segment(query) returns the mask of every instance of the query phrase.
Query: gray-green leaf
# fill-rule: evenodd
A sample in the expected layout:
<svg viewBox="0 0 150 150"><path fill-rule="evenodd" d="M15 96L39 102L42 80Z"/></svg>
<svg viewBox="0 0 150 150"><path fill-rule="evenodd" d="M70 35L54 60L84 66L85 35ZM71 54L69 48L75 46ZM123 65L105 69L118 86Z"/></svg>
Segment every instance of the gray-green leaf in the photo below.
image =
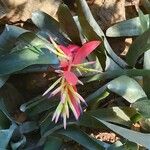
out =
<svg viewBox="0 0 150 150"><path fill-rule="evenodd" d="M0 75L5 75L13 73L21 70L29 66L37 64L50 64L48 65L54 64L58 64L58 60L57 56L50 51L50 50L54 48L46 41L42 39L41 39L36 35L32 33L28 32L21 35L18 39L19 39L18 44L13 50L12 52L6 55L0 57Z"/></svg>
<svg viewBox="0 0 150 150"><path fill-rule="evenodd" d="M141 23L139 17L138 17L124 21L121 22L114 25L107 29L106 34L109 37L115 37L130 36L137 36L142 34L143 32L141 27ZM148 22L149 19L149 15L144 15L146 18Z"/></svg>
<svg viewBox="0 0 150 150"><path fill-rule="evenodd" d="M150 49L150 28L147 30L140 36L135 40L129 49L129 50L126 56L127 63L132 66L135 66L136 62L140 55L141 55L145 52Z"/></svg>
<svg viewBox="0 0 150 150"><path fill-rule="evenodd" d="M140 85L133 79L127 76L121 76L113 80L108 83L107 88L111 91L121 96L128 101L128 102L133 103L138 100L142 98L147 98L147 96Z"/></svg>

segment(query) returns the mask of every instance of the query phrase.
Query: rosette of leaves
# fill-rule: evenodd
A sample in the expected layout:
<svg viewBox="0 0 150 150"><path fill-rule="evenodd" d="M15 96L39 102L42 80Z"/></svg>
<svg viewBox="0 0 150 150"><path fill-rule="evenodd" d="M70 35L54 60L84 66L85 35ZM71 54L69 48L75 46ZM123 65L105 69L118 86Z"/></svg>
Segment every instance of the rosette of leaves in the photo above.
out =
<svg viewBox="0 0 150 150"><path fill-rule="evenodd" d="M72 16L68 7L64 4L60 5L58 12L59 23L48 15L43 12L38 11L33 13L31 20L38 27L38 32L34 33L15 26L6 25L6 27L0 37L0 76L1 74L0 82L1 87L7 85L7 80L11 75L16 74L22 75L23 73L32 72L39 72L46 71L49 66L58 68L59 62L57 56L51 52L55 50L52 44L48 41L51 36L58 44L65 45L72 43L80 45L85 41L98 40L102 41L102 46L97 48L93 54L88 59L96 60L95 68L100 70L103 73L84 75L81 79L84 83L81 91L87 91L82 93L88 104L79 120L75 121L71 116L67 124L67 128L65 131L61 122L57 124L51 121L52 114L58 103L58 98L56 97L49 99L40 95L20 105L20 110L27 115L27 120L22 123L13 118L11 112L11 103L9 103L9 97L1 96L0 111L1 109L0 117L1 119L0 124L1 128L0 133L0 148L5 149L63 149L65 143L75 141L83 147L90 150L111 149L124 149L129 148L134 149L138 149L138 145L142 145L143 147L150 148L149 140L150 138L150 134L135 131L131 130L133 123L137 122L144 118L149 118L150 114L149 109L149 87L145 84L149 81L147 79L150 73L149 68L136 69L134 65L138 62L138 58L142 53L147 52L150 47L149 41L149 28L145 28L145 22L144 24L144 32L139 31L140 35L135 41L128 52L127 59L127 63L115 54L111 48L103 32L93 17L85 0L76 0L77 8L77 16ZM100 129L111 130L121 136L120 141L113 144L102 142L90 136L86 132L89 127L92 130L102 130ZM118 96L113 106L109 106L109 101L112 99L110 93L114 93ZM140 85L136 76L141 76L145 81L144 88ZM142 14L141 23L148 20ZM145 61L145 67L148 67L147 61ZM98 85L93 89L88 87ZM147 58L144 54L144 61Z"/></svg>

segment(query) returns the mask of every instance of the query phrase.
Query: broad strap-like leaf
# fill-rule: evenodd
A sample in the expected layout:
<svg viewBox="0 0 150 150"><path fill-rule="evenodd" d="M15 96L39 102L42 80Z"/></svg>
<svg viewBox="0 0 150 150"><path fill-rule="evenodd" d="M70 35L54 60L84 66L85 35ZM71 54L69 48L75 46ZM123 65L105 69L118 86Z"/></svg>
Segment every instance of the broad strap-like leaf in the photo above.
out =
<svg viewBox="0 0 150 150"><path fill-rule="evenodd" d="M98 75L89 76L81 79L82 82L89 82L98 80L105 81L108 79L113 79L118 77L124 75L131 77L144 76L149 76L150 74L150 69L114 69L116 70L112 70L97 74ZM97 93L100 94L102 93Z"/></svg>
<svg viewBox="0 0 150 150"><path fill-rule="evenodd" d="M101 87L97 90L88 96L87 95L86 102L88 103L92 103L92 101L95 101L93 100L98 98L106 91L107 85L105 85Z"/></svg>
<svg viewBox="0 0 150 150"><path fill-rule="evenodd" d="M63 30L68 36L72 41L74 43L78 45L81 45L80 34L77 26L75 21L74 20L72 15L67 5L63 4L62 3L59 7L58 11L57 14L58 12L58 17L60 25L60 26Z"/></svg>
<svg viewBox="0 0 150 150"><path fill-rule="evenodd" d="M149 98L150 98L150 87L149 80L150 82L150 77L148 74L147 76L143 76L143 88ZM150 49L144 53L144 57L143 68L149 70L150 70Z"/></svg>
<svg viewBox="0 0 150 150"><path fill-rule="evenodd" d="M129 127L132 125L132 121L129 119L134 116L137 112L134 108L128 107L112 107L110 108L100 108L95 110L91 110L84 113L83 114L80 118L78 123L83 126L91 128L99 128L101 127L99 123L97 123L97 120L93 119L93 116L105 121L107 121L115 123ZM90 124L88 123L86 122L90 122Z"/></svg>
<svg viewBox="0 0 150 150"><path fill-rule="evenodd" d="M19 126L19 129L22 134L26 134L38 129L39 127L37 123L38 122L31 121L27 121L25 122Z"/></svg>
<svg viewBox="0 0 150 150"><path fill-rule="evenodd" d="M77 13L78 17L82 30L83 34L86 36L89 41L95 40L99 40L102 41L102 39L104 35L104 34L100 28L99 27L91 13L89 8L85 0L76 0L77 6ZM102 45L101 47L97 49L97 51L95 51L95 54L98 58L101 64L103 69L105 68L105 60L106 58L105 53L105 49ZM98 50L100 52L97 52Z"/></svg>
<svg viewBox="0 0 150 150"><path fill-rule="evenodd" d="M51 36L53 39L58 40L56 41L60 44L65 44L65 45L70 43L70 41L61 34L58 21L57 21L49 15L41 11L36 11L32 13L32 18L31 18L33 23L41 30L45 32L47 32L45 33L49 35L47 36Z"/></svg>
<svg viewBox="0 0 150 150"><path fill-rule="evenodd" d="M37 64L39 65L34 65L27 67L24 69L20 71L16 72L16 74L21 74L28 73L32 73L35 72L33 73L37 72L35 73L42 72L46 72L48 70L49 66L47 63L47 65L43 64ZM55 68L56 67L57 69L58 65L50 65Z"/></svg>
<svg viewBox="0 0 150 150"><path fill-rule="evenodd" d="M137 36L142 34L143 32L141 27L141 23L139 17L135 17L137 18L134 18L127 20L121 22L114 25L107 29L106 34L106 36L111 37L115 37L130 36ZM144 15L147 21L149 20L149 17L150 15Z"/></svg>
<svg viewBox="0 0 150 150"><path fill-rule="evenodd" d="M44 150L60 150L61 147L63 142L61 138L58 138L53 136L49 136L47 140L44 145Z"/></svg>
<svg viewBox="0 0 150 150"><path fill-rule="evenodd" d="M9 75L4 75L6 76L0 76L0 88L3 86L8 79L9 77Z"/></svg>
<svg viewBox="0 0 150 150"><path fill-rule="evenodd" d="M150 28L150 16L149 14L149 19L147 19L147 18L140 9L139 10L138 12L141 24L141 29L142 27L143 32L149 29L147 28ZM149 98L150 96L150 83L149 85L150 77L148 76L144 76L143 79L143 87L145 91L148 96ZM149 60L150 56L150 48L149 46L149 50L144 53L144 59L143 68L146 69L150 69L150 58Z"/></svg>
<svg viewBox="0 0 150 150"><path fill-rule="evenodd" d="M102 39L104 35L103 31L101 29L94 18L88 6L86 1L84 0L76 0L76 3L78 7L77 8L77 12L80 23L83 31L87 38L88 36L88 39L95 38L97 37L98 39L100 38ZM87 31L85 30L90 29Z"/></svg>
<svg viewBox="0 0 150 150"><path fill-rule="evenodd" d="M128 141L120 142L122 141L116 141L116 142L110 145L110 148L109 146L107 150L128 150L126 149L131 150L138 150L138 144Z"/></svg>
<svg viewBox="0 0 150 150"><path fill-rule="evenodd" d="M13 133L17 126L14 124L12 124L9 129L4 130L0 130L0 148L4 150L5 149L7 149L8 145Z"/></svg>
<svg viewBox="0 0 150 150"><path fill-rule="evenodd" d="M35 116L43 112L48 110L52 110L57 106L58 102L56 98L51 98L50 101L47 97L41 96L43 97L39 96L37 97L36 97L33 99L25 103L20 106L20 110L23 112L25 112L30 116Z"/></svg>
<svg viewBox="0 0 150 150"><path fill-rule="evenodd" d="M108 89L113 92L121 96L128 101L128 102L133 103L138 100L143 98L147 98L147 96L140 85L139 86L138 82L131 78L127 76L121 76L117 78L116 78L108 83L107 86Z"/></svg>
<svg viewBox="0 0 150 150"><path fill-rule="evenodd" d="M0 38L0 55L4 55L10 52L14 45L15 40L16 42L17 37L21 35L23 33L27 32L27 30L23 29L22 28L11 25L6 25L3 32L1 33ZM1 76L0 79L0 87L2 87L5 83L9 77L9 75L5 75L7 76Z"/></svg>
<svg viewBox="0 0 150 150"><path fill-rule="evenodd" d="M150 70L148 69L118 69L120 70L116 69L115 70L107 71L103 73L102 72L99 76L99 79L103 80L116 78L117 77L124 75L131 77L142 76L149 76L150 74Z"/></svg>
<svg viewBox="0 0 150 150"><path fill-rule="evenodd" d="M73 18L77 26L79 32L80 38L83 44L84 42L85 38L84 40L84 35L83 35L81 26L79 21L78 16L73 16Z"/></svg>
<svg viewBox="0 0 150 150"><path fill-rule="evenodd" d="M23 136L19 141L15 142L11 142L11 146L12 150L16 150L20 148L21 149L24 147L27 141L26 137L23 135Z"/></svg>
<svg viewBox="0 0 150 150"><path fill-rule="evenodd" d="M148 19L147 18L143 13L142 10L139 9L138 12L139 17L141 25L142 31L145 32L150 26L150 20Z"/></svg>
<svg viewBox="0 0 150 150"><path fill-rule="evenodd" d="M14 119L10 114L8 110L7 111L8 107L7 109L4 102L4 99L2 98L0 98L0 109L3 113L4 115L5 113L5 117L6 115L8 119L12 122L14 121Z"/></svg>
<svg viewBox="0 0 150 150"><path fill-rule="evenodd" d="M50 64L48 65L58 64L58 60L57 56L53 53L52 54L51 50L55 51L55 50L51 45L51 44L44 40L40 38L36 35L32 33L28 32L21 35L18 39L18 45L14 48L12 52L3 56L0 57L0 75L7 75L21 70L29 66L37 64Z"/></svg>
<svg viewBox="0 0 150 150"><path fill-rule="evenodd" d="M142 99L144 100L139 100L132 104L131 106L135 108L142 116L148 119L150 118L150 108L149 110L150 106L150 100L148 99Z"/></svg>
<svg viewBox="0 0 150 150"><path fill-rule="evenodd" d="M0 36L0 56L3 55L4 55L10 52L12 48L13 48L17 38L22 34L28 31L26 30L16 26L10 25L6 25L4 29L4 30Z"/></svg>
<svg viewBox="0 0 150 150"><path fill-rule="evenodd" d="M92 109L98 108L100 103L104 101L105 101L105 100L110 94L111 93L105 90L103 93L99 94L99 96L95 98L88 102L88 107Z"/></svg>
<svg viewBox="0 0 150 150"><path fill-rule="evenodd" d="M95 51L95 54L98 58L101 64L103 69L104 69L105 65L106 56L105 52L107 51L109 55L113 60L114 61L121 66L124 67L126 66L126 63L114 53L109 44L103 32L92 15L92 14L85 0L76 0L77 6L77 12L80 24L82 28L83 32L83 33L87 38L87 39L91 41L92 40L100 40L104 42L102 46L101 47L97 49L97 54Z"/></svg>
<svg viewBox="0 0 150 150"><path fill-rule="evenodd" d="M10 121L4 113L0 110L0 130L3 129L5 129L9 127L10 123Z"/></svg>
<svg viewBox="0 0 150 150"><path fill-rule="evenodd" d="M140 56L145 52L149 50L150 48L150 28L147 30L140 36L135 40L129 49L129 50L126 56L127 63L131 66L135 66L136 62L139 57Z"/></svg>
<svg viewBox="0 0 150 150"><path fill-rule="evenodd" d="M102 141L101 144L92 139L92 138L85 133L83 131L76 127L72 126L68 126L66 130L62 129L55 132L58 134L63 135L73 140L74 141L75 141L83 146L89 150L104 150L105 148L103 147L104 143Z"/></svg>

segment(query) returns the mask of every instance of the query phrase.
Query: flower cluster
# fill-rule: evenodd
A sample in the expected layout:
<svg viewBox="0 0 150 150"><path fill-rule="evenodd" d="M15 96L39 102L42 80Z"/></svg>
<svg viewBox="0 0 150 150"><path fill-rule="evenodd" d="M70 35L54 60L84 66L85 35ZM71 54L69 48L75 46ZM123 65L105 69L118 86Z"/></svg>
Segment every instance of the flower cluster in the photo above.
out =
<svg viewBox="0 0 150 150"><path fill-rule="evenodd" d="M82 101L85 105L86 103L82 96L78 93L76 86L78 84L83 84L78 78L76 74L75 75L75 70L82 71L95 71L94 69L92 70L85 67L89 65L95 63L93 62L82 63L85 58L100 44L100 41L93 41L86 43L81 47L80 47L76 45L70 45L66 47L62 45L57 45L51 38L51 41L60 57L60 70L56 70L59 76L59 78L56 82L51 85L43 95L45 95L50 92L50 97L60 93L60 101L53 115L52 121L56 121L54 122L57 123L60 116L64 119L63 120L64 128L66 128L66 121L68 117L69 119L69 108L71 109L76 119L78 119L82 111L81 104Z"/></svg>

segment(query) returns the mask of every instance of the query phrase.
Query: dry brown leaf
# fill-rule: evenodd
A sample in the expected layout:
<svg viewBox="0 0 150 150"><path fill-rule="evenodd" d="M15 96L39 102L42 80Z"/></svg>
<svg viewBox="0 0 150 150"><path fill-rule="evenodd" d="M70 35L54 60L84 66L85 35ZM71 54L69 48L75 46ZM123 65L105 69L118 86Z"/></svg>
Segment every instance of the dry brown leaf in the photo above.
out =
<svg viewBox="0 0 150 150"><path fill-rule="evenodd" d="M7 11L6 15L5 13L5 18L10 22L25 21L31 17L32 12L37 10L41 10L54 17L56 17L56 13L60 3L60 0L1 0L1 1L5 7Z"/></svg>
<svg viewBox="0 0 150 150"><path fill-rule="evenodd" d="M125 20L125 0L95 0L93 4L93 5L90 6L92 12L95 18L98 22L102 29L104 29L104 30L111 26L112 24Z"/></svg>

